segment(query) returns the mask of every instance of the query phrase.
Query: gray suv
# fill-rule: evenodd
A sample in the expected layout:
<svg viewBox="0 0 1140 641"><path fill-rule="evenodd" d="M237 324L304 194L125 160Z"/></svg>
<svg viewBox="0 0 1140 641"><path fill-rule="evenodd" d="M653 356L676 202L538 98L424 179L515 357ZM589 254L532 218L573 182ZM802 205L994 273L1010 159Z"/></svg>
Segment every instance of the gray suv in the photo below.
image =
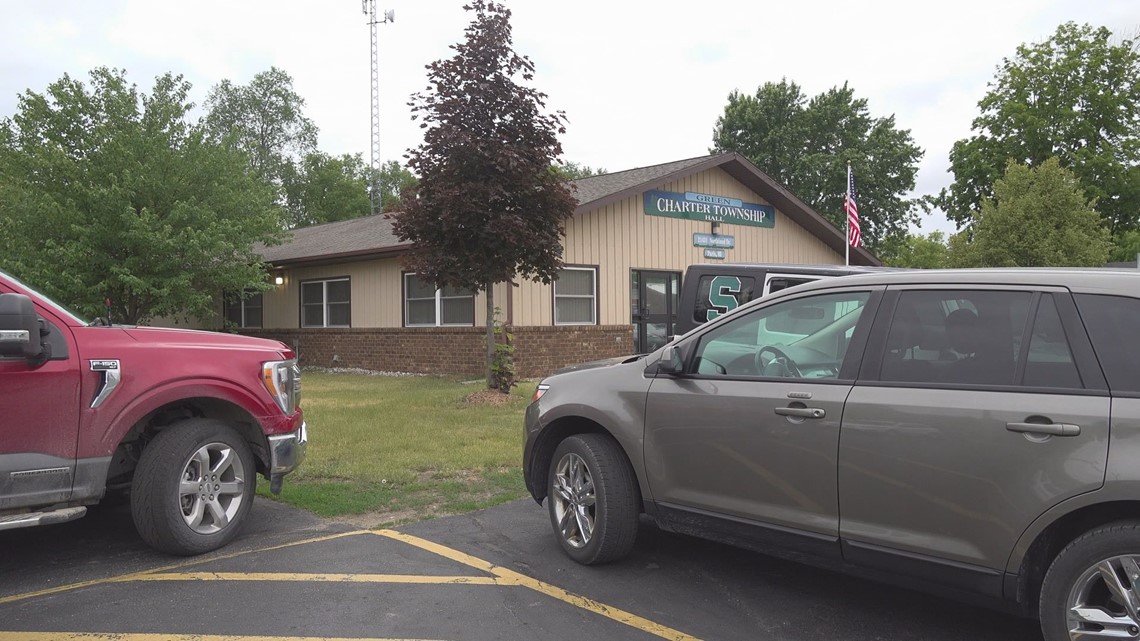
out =
<svg viewBox="0 0 1140 641"><path fill-rule="evenodd" d="M566 553L579 563L596 564L621 558L633 548L641 512L664 528L963 598L983 598L1040 619L1046 640L1140 637L1140 273L1104 270L969 270L880 273L817 281L752 302L645 356L582 366L544 379L525 415L524 471L529 492L540 503L546 499L554 532Z"/></svg>

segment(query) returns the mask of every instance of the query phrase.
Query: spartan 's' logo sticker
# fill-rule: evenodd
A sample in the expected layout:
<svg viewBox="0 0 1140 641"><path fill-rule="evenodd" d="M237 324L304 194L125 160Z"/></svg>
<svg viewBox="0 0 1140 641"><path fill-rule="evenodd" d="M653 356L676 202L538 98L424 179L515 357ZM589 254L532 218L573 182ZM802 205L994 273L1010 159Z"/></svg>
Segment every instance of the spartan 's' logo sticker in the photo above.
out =
<svg viewBox="0 0 1140 641"><path fill-rule="evenodd" d="M741 292L742 285L739 277L722 275L714 277L710 285L708 297L709 307L706 314L706 320L710 321L734 309L740 304L736 295Z"/></svg>

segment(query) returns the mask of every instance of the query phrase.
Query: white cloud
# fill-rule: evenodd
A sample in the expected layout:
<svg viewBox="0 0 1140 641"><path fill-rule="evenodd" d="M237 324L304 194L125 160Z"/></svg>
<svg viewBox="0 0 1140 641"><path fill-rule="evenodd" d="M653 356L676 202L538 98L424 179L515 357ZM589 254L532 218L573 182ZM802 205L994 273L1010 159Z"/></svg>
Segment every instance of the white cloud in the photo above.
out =
<svg viewBox="0 0 1140 641"><path fill-rule="evenodd" d="M635 2L509 0L516 48L537 64L536 87L549 94L549 107L565 111L570 121L563 143L567 159L615 170L706 154L715 121L732 89L750 92L762 83L788 77L812 95L847 81L878 116L893 114L926 151L917 184L918 193L933 193L950 183L947 155L954 141L969 135L977 104L997 65L1021 43L1045 39L1063 21L1089 22L1132 34L1140 23L1140 6L1132 0L962 0L950 4L891 0L856 3L821 0L778 3L722 0ZM369 153L369 38L360 5L356 0L318 3L298 0L202 1L186 4L123 0L95 3L67 0L55 3L7 3L0 29L0 117L14 113L17 93L29 88L40 91L64 73L83 76L96 65L121 67L145 90L161 72L183 73L195 86L193 99L201 104L209 88L226 77L240 83L274 64L291 74L321 132L321 148L331 153ZM462 11L463 0L380 0L379 9L395 9L397 22L379 26L382 157L397 158L421 140L419 126L409 120L408 97L426 86L425 64L450 55L449 45L459 40L470 17ZM930 221L923 229L946 228L945 222Z"/></svg>

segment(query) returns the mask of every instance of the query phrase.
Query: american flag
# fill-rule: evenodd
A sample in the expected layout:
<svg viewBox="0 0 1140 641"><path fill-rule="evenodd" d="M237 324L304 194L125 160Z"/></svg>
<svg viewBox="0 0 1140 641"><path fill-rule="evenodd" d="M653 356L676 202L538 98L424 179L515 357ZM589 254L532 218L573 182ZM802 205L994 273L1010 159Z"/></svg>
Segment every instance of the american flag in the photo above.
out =
<svg viewBox="0 0 1140 641"><path fill-rule="evenodd" d="M848 182L847 191L845 195L844 207L847 218L847 229L848 243L850 247L857 248L861 246L861 234L858 210L856 199L856 191L854 178L849 166L848 169Z"/></svg>

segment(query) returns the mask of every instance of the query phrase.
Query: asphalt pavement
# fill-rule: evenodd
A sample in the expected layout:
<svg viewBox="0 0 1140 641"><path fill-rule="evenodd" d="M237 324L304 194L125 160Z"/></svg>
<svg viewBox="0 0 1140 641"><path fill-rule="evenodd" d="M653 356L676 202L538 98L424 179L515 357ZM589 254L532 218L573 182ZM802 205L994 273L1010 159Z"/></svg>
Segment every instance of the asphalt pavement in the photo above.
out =
<svg viewBox="0 0 1140 641"><path fill-rule="evenodd" d="M831 639L839 641L906 640L1041 641L1036 622L691 538L665 533L644 522L633 554L621 562L599 567L581 567L564 556L550 530L545 510L528 499L464 515L371 531L328 520L258 497L241 537L223 550L187 560L150 551L135 535L126 506L96 508L83 520L55 526L0 532L0 641L55 639L254 641L264 639L427 639L475 641L498 639L678 639L788 641Z"/></svg>

